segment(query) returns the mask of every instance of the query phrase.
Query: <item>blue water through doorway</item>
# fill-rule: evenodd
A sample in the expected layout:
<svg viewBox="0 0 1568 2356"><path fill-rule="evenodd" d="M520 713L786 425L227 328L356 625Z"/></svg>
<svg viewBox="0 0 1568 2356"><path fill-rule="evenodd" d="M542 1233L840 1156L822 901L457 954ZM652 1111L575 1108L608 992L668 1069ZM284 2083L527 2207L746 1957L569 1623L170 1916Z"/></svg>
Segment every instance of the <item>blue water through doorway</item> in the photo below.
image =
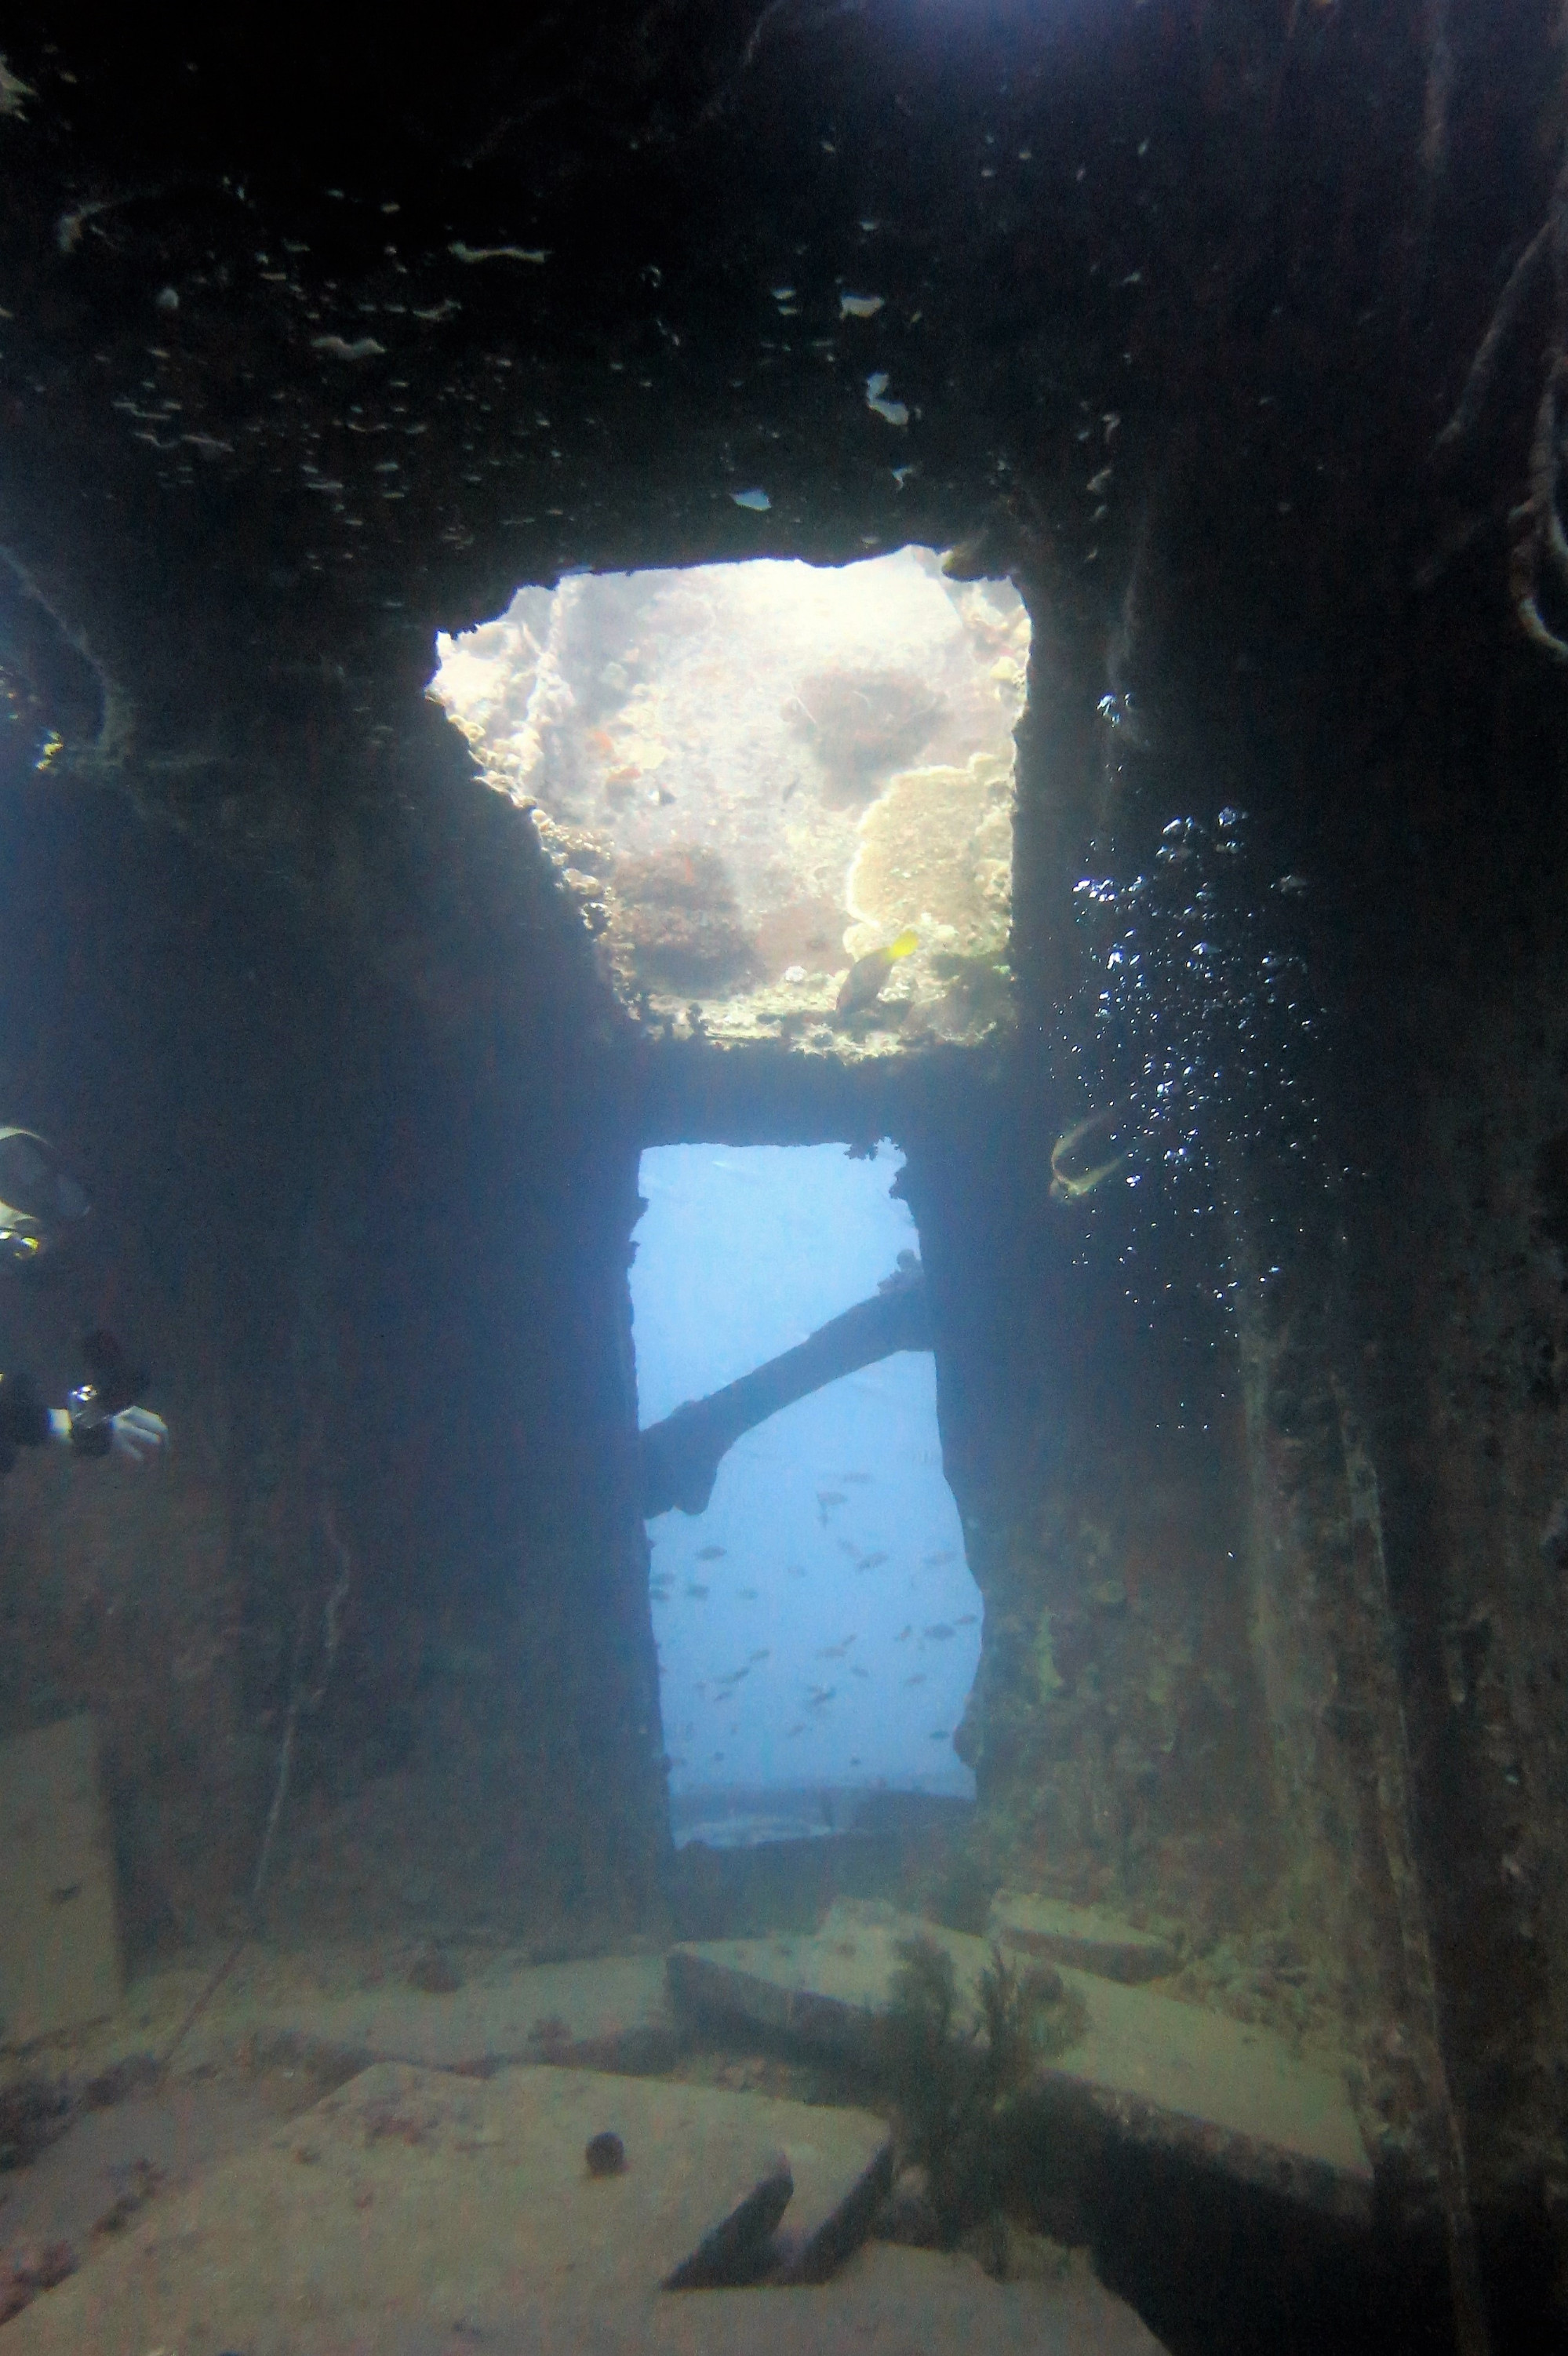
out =
<svg viewBox="0 0 1568 2356"><path fill-rule="evenodd" d="M648 1524L666 1742L677 1827L705 1794L908 1790L969 1797L974 1781L952 1747L979 1655L981 1600L966 1568L957 1508L942 1472L932 1355L905 1351L837 1380L743 1436L724 1458L708 1510L695 1517L673 1510ZM919 1240L906 1206L888 1192L901 1160L886 1144L873 1159L851 1158L842 1146L743 1149L685 1144L646 1151L641 1163L644 1214L632 1275L640 1420L645 1427L747 1373L876 1290Z"/></svg>

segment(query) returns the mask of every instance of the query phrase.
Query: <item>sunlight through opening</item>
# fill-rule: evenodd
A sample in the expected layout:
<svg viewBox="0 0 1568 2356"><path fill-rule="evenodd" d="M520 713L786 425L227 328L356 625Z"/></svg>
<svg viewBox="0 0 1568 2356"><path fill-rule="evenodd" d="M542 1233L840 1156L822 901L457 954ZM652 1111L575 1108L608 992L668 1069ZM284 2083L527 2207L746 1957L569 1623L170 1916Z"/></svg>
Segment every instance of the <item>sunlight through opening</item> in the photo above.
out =
<svg viewBox="0 0 1568 2356"><path fill-rule="evenodd" d="M1029 615L1010 584L949 580L935 552L914 547L836 570L779 560L567 580L518 591L505 616L456 637L442 636L433 692L468 738L487 781L531 810L549 857L598 941L606 975L634 1016L655 1035L773 1040L857 1059L939 1040L975 1044L1009 1019L1014 731L1025 701L1029 639Z"/></svg>

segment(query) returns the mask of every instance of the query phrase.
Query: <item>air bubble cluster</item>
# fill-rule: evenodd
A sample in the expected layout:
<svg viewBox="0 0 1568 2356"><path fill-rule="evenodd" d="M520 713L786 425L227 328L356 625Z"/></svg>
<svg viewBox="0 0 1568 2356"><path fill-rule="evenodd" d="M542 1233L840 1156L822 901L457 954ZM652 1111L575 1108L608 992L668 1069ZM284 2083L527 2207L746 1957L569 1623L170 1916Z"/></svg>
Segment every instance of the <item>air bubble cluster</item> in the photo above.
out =
<svg viewBox="0 0 1568 2356"><path fill-rule="evenodd" d="M1250 840L1246 812L1228 803L1211 818L1179 814L1162 825L1147 864L1129 875L1086 874L1073 886L1075 915L1085 942L1092 1036L1081 1054L1093 1103L1125 1108L1119 1133L1128 1143L1128 1180L1143 1179L1137 1239L1147 1252L1150 1229L1166 1221L1221 1218L1224 1231L1210 1263L1219 1298L1232 1296L1239 1280L1235 1243L1239 1229L1257 1235L1261 1266L1278 1260L1277 1248L1262 1248L1262 1232L1291 1221L1303 1175L1316 1183L1320 1162L1317 1075L1321 1018L1308 968L1306 906L1282 903ZM1123 1258L1136 1268L1136 1244L1128 1242Z"/></svg>

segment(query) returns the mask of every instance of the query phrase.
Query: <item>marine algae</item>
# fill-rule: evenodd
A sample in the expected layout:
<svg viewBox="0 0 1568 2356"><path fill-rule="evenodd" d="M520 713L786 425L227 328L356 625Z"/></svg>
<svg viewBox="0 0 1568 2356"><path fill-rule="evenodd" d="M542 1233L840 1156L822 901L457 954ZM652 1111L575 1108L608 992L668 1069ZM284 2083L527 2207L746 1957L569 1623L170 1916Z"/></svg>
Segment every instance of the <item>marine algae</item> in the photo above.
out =
<svg viewBox="0 0 1568 2356"><path fill-rule="evenodd" d="M1067 1688L1058 1668L1053 1655L1051 1617L1049 1609L1041 1612L1034 1646L1036 1678L1041 1702L1048 1705Z"/></svg>
<svg viewBox="0 0 1568 2356"><path fill-rule="evenodd" d="M1066 2050L1084 2030L1084 2008L1052 1968L1040 1965L1018 1973L996 1945L977 1984L973 2017L964 2018L952 1955L934 1940L923 1936L901 1941L890 2001L879 2025L879 2061L896 2108L905 2157L923 2169L942 2244L952 2247L969 2228L1004 2213L1019 2170L1023 2143L1040 2132L1029 2094L1037 2066Z"/></svg>

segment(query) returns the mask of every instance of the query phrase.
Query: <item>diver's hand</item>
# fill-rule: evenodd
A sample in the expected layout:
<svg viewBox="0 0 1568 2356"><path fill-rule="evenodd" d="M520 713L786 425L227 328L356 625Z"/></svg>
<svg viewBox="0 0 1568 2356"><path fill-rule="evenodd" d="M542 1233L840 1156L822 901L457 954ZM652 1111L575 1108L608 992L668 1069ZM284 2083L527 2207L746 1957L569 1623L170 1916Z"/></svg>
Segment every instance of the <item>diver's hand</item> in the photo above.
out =
<svg viewBox="0 0 1568 2356"><path fill-rule="evenodd" d="M111 1418L112 1453L138 1465L162 1457L169 1443L168 1429L163 1419L154 1412L138 1406L131 1406Z"/></svg>

